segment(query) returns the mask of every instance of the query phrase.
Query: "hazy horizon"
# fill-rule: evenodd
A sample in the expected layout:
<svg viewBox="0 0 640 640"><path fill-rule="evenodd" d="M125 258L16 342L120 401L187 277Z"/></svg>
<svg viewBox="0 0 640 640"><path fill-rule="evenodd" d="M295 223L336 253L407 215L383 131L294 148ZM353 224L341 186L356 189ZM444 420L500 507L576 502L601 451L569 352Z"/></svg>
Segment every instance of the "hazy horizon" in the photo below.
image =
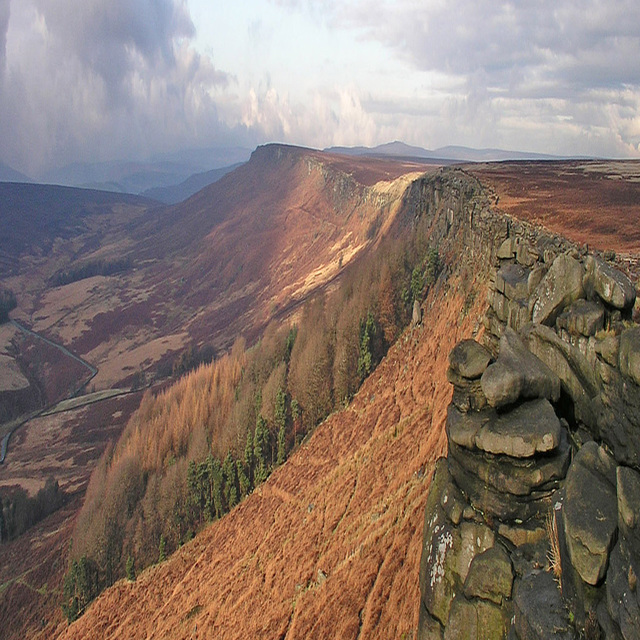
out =
<svg viewBox="0 0 640 640"><path fill-rule="evenodd" d="M632 2L607 3L597 0L578 6L567 0L522 5L515 3L413 1L373 3L369 0L350 1L250 0L234 7L197 0L115 0L111 2L68 0L0 0L0 161L32 177L72 163L141 160L190 148L253 147L274 141L316 148L336 146L374 146L396 140L428 149L454 145L569 156L640 158L640 6Z"/></svg>

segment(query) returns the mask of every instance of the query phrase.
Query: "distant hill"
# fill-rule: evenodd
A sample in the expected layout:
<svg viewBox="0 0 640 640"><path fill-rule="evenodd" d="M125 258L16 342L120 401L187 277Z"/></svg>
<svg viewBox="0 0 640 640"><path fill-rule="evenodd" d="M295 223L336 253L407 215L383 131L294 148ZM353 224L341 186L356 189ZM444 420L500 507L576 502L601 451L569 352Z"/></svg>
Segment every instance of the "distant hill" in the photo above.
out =
<svg viewBox="0 0 640 640"><path fill-rule="evenodd" d="M436 149L433 153L441 157L466 162L482 162L512 160L555 160L562 158L559 156L529 152L511 151L491 148L477 149L461 146L447 146Z"/></svg>
<svg viewBox="0 0 640 640"><path fill-rule="evenodd" d="M20 172L15 170L11 167L5 164L0 162L0 182L7 182L30 183L34 181L31 178Z"/></svg>
<svg viewBox="0 0 640 640"><path fill-rule="evenodd" d="M75 163L48 172L41 176L39 181L45 183L126 193L141 194L151 189L171 187L182 183L193 175L225 167L248 160L251 151L243 148L220 148L218 149L205 149L187 150L168 155L154 157L144 161L119 161L96 163Z"/></svg>
<svg viewBox="0 0 640 640"><path fill-rule="evenodd" d="M237 163L230 166L220 168L205 172L194 174L179 184L163 187L158 187L147 190L141 195L157 200L166 204L176 204L185 200L207 186L217 181L230 172L242 165L244 163Z"/></svg>
<svg viewBox="0 0 640 640"><path fill-rule="evenodd" d="M356 156L370 156L374 157L387 156L454 162L479 162L513 160L536 160L559 159L561 157L545 154L495 149L477 149L460 146L446 146L434 150L430 150L415 146L408 145L399 141L395 141L374 147L333 147L325 150L330 152Z"/></svg>
<svg viewBox="0 0 640 640"><path fill-rule="evenodd" d="M94 223L88 224L89 217L103 218L104 224L108 222L107 216L119 205L127 205L148 208L151 202L138 196L127 194L113 194L108 192L38 184L0 183L0 253L17 257L26 252L47 253L58 239L70 239L81 235L93 229L97 232L100 226Z"/></svg>

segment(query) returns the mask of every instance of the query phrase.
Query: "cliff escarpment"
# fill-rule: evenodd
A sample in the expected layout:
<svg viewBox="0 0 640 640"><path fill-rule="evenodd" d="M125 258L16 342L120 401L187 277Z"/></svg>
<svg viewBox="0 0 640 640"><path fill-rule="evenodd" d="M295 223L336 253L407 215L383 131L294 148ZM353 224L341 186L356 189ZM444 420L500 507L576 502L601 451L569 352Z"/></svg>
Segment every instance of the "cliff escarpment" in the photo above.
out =
<svg viewBox="0 0 640 640"><path fill-rule="evenodd" d="M640 566L640 455L640 328L637 323L635 255L618 260L613 252L594 252L524 222L496 213L492 222L506 221L506 233L483 247L492 264L482 338L460 342L450 353L448 378L454 390L446 421L447 456L438 462L426 509L421 569L420 638L506 638L524 640L548 638L637 638L640 634L640 611L636 577Z"/></svg>
<svg viewBox="0 0 640 640"><path fill-rule="evenodd" d="M444 419L451 392L446 381L447 355L456 342L480 329L479 316L485 300L476 257L465 253L464 209L471 200L483 197L476 182L455 173L420 180L407 194L389 232L389 237L423 236L422 256L436 252L442 265L430 280L421 321L404 331L347 407L335 411L293 451L289 459L229 513L179 548L167 561L143 571L134 582L119 581L100 596L74 624L57 628L64 637L193 637L257 638L414 637L418 621L418 574L421 546L421 527L429 482L436 458L444 452Z"/></svg>
<svg viewBox="0 0 640 640"><path fill-rule="evenodd" d="M521 640L549 637L547 622L559 638L597 625L615 637L633 637L623 626L634 617L636 496L635 428L631 409L628 424L612 418L635 406L633 314L625 265L588 252L565 239L502 213L477 179L460 169L448 169L412 181L387 231L390 238L426 228L424 252L436 251L440 265L411 327L405 330L347 407L331 414L268 480L221 520L212 523L165 562L143 571L134 583L122 580L103 593L73 625L60 624L56 633L65 638L165 637L284 638L470 638L509 637ZM559 540L553 557L556 574L547 571L550 538ZM335 184L336 194L349 189L348 177Z"/></svg>

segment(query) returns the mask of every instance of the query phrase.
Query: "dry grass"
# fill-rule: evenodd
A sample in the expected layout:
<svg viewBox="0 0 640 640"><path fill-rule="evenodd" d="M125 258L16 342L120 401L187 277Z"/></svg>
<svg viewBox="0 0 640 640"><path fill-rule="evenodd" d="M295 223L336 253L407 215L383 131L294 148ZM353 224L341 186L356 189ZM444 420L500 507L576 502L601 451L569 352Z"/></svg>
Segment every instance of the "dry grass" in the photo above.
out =
<svg viewBox="0 0 640 640"><path fill-rule="evenodd" d="M547 554L549 565L548 570L552 572L561 591L562 587L561 583L562 575L562 568L556 514L555 510L551 510L546 517L545 526L549 542L550 548Z"/></svg>

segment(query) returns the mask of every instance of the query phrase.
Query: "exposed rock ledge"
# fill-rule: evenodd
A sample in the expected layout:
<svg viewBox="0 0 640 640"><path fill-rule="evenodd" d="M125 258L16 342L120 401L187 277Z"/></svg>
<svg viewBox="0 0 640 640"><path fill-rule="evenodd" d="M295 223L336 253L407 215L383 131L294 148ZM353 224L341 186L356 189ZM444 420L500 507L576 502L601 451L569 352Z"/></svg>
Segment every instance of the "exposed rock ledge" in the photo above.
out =
<svg viewBox="0 0 640 640"><path fill-rule="evenodd" d="M640 329L631 319L637 289L625 274L598 256L572 249L559 251L529 229L523 237L511 236L493 248L496 259L482 344L468 339L457 345L450 355L449 380L455 388L447 419L448 456L438 461L426 508L421 573L420 639L448 639L462 638L526 640L585 637L629 640L640 638L640 594L637 583L640 567Z"/></svg>

